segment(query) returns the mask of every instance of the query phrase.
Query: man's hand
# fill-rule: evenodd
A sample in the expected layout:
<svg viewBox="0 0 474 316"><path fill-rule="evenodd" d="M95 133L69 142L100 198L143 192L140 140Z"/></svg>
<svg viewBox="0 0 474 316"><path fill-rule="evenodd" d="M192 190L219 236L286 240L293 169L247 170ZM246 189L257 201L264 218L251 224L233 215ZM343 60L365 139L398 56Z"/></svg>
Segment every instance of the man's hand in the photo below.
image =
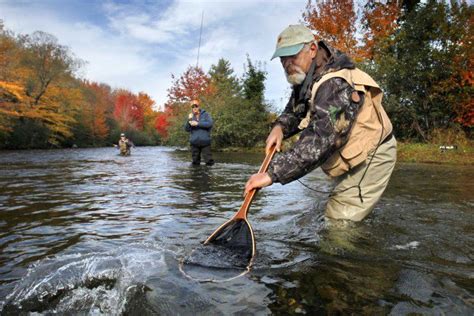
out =
<svg viewBox="0 0 474 316"><path fill-rule="evenodd" d="M193 114L191 113L189 113L188 118L190 120L192 120L193 116Z"/></svg>
<svg viewBox="0 0 474 316"><path fill-rule="evenodd" d="M280 153L283 136L283 131L281 126L279 125L275 125L267 138L266 143L265 152L267 156L270 152L270 148L275 144L276 144L276 151Z"/></svg>
<svg viewBox="0 0 474 316"><path fill-rule="evenodd" d="M245 186L244 196L245 196L253 189L262 188L268 186L272 184L272 181L268 173L256 173L251 176L247 182Z"/></svg>
<svg viewBox="0 0 474 316"><path fill-rule="evenodd" d="M189 121L189 124L194 127L198 126L198 122L196 121Z"/></svg>

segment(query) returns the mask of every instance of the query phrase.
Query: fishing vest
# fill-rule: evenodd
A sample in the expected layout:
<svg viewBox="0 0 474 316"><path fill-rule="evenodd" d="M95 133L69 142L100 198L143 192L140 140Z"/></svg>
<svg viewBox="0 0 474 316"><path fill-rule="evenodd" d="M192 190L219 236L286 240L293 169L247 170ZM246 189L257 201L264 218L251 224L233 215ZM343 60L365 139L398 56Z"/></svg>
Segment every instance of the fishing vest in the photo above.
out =
<svg viewBox="0 0 474 316"><path fill-rule="evenodd" d="M123 155L125 155L129 153L129 148L130 146L127 141L122 141L121 139L119 142L120 153Z"/></svg>
<svg viewBox="0 0 474 316"><path fill-rule="evenodd" d="M306 116L300 123L299 128L303 129L307 127L311 118L314 107L313 103L317 92L322 83L332 78L338 77L343 79L347 82L357 91L364 93L364 102L360 109L350 132L348 141L343 147L339 149L323 163L321 167L324 172L333 178L341 175L365 161L370 153L392 132L392 125L385 111L382 106L382 91L375 81L366 73L357 68L355 69L344 69L323 75L320 80L313 85L310 102ZM336 131L341 131L337 124L344 120L343 112L335 125Z"/></svg>

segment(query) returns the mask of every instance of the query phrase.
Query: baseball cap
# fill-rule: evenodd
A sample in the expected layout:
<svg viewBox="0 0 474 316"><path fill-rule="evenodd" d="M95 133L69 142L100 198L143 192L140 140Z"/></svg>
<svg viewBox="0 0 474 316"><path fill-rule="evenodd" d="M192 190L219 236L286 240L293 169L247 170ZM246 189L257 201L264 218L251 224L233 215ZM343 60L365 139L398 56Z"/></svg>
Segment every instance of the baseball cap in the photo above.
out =
<svg viewBox="0 0 474 316"><path fill-rule="evenodd" d="M196 100L192 100L191 105L193 108L195 105L199 106L200 104L199 100L195 99Z"/></svg>
<svg viewBox="0 0 474 316"><path fill-rule="evenodd" d="M120 134L121 137L125 137L125 134L123 133Z"/></svg>
<svg viewBox="0 0 474 316"><path fill-rule="evenodd" d="M295 25L290 25L285 29L281 32L277 39L276 49L271 59L278 57L290 56L295 55L300 52L304 45L304 44L309 43L315 40L314 36L311 30L305 26L300 24Z"/></svg>

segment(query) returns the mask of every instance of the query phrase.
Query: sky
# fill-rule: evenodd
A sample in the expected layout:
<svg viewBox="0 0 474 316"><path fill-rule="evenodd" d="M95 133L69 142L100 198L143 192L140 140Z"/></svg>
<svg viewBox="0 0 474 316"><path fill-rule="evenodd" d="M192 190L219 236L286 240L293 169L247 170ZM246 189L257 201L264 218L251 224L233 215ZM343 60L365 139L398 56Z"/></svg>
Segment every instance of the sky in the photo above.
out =
<svg viewBox="0 0 474 316"><path fill-rule="evenodd" d="M0 16L6 28L17 34L28 34L40 30L54 35L62 45L68 46L75 56L86 62L78 74L82 78L109 84L113 88L125 88L135 93L145 92L155 100L157 109L165 103L172 80L171 75L179 76L191 65L196 65L199 45L199 37L202 14L203 23L199 65L206 71L222 57L229 61L237 76L242 75L248 53L252 61L261 61L267 73L265 97L275 110L283 110L288 97L289 87L278 59L270 61L278 35L287 25L299 23L307 0L272 0L262 1L241 0L237 1L225 0L184 1L178 0L95 0L0 0Z"/></svg>

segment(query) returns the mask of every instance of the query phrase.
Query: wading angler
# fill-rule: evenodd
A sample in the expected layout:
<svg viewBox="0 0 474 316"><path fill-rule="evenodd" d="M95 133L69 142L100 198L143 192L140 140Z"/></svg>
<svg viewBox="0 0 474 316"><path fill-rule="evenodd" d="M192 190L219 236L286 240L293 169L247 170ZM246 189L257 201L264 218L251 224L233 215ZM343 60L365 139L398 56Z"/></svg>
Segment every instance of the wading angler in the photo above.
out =
<svg viewBox="0 0 474 316"><path fill-rule="evenodd" d="M276 155L271 163L267 172L252 175L246 184L245 192L277 183L285 184L300 178L318 167L335 180L335 185L330 195L325 214L328 218L360 221L370 214L386 188L396 162L396 141L392 133L392 125L382 105L382 91L378 85L369 75L357 68L348 56L321 41L316 41L311 30L302 25L291 25L278 36L276 49L272 58L279 57L288 81L292 86L292 94L284 111L275 122L266 142L267 153L274 144L279 152L282 140L299 133L299 139L288 151Z"/></svg>

